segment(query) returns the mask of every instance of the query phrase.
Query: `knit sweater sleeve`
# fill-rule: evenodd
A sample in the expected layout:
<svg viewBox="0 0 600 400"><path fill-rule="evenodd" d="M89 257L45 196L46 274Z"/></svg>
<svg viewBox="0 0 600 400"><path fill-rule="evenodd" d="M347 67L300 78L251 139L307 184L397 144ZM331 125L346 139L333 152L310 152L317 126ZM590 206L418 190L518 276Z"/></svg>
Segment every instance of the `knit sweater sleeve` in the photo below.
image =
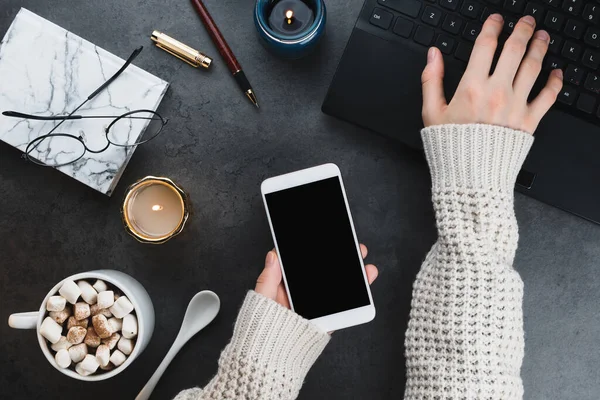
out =
<svg viewBox="0 0 600 400"><path fill-rule="evenodd" d="M328 343L330 336L305 319L275 302L251 290L247 295L239 313L234 329L233 337L222 353L219 362L218 372L204 389L196 388L188 389L179 393L174 400L256 400L292 400L296 398L308 371Z"/></svg>
<svg viewBox="0 0 600 400"><path fill-rule="evenodd" d="M520 371L524 350L523 316L522 309L523 283L512 265L517 246L518 234L513 202L516 177L533 142L533 137L526 133L496 126L472 124L435 126L423 129L422 138L432 178L432 194L439 237L427 256L414 284L412 304L406 337L407 379L405 400L443 399L448 400L468 399L503 400L522 399L523 393Z"/></svg>

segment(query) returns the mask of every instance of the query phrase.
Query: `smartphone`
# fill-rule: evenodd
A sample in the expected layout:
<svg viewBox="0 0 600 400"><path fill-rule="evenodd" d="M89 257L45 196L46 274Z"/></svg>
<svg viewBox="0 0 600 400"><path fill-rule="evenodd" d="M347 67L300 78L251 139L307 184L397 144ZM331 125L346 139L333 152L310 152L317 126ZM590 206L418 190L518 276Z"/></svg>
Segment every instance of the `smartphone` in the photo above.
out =
<svg viewBox="0 0 600 400"><path fill-rule="evenodd" d="M296 313L310 320L325 331L337 330L371 321L375 316L375 309L339 168L334 164L326 164L267 179L260 185L269 223L282 269L285 286L291 307Z"/></svg>

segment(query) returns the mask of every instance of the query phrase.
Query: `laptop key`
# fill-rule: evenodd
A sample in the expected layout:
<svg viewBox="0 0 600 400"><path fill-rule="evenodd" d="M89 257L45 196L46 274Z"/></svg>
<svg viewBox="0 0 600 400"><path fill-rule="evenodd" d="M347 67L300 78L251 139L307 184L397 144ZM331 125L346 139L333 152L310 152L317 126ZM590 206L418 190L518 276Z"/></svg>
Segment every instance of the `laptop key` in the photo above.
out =
<svg viewBox="0 0 600 400"><path fill-rule="evenodd" d="M559 54L560 52L563 39L555 33L551 33L553 34L550 34L550 38L548 51L553 54Z"/></svg>
<svg viewBox="0 0 600 400"><path fill-rule="evenodd" d="M460 33L460 29L462 28L463 20L458 17L451 15L447 15L444 20L443 24L442 25L442 29L450 33L457 35Z"/></svg>
<svg viewBox="0 0 600 400"><path fill-rule="evenodd" d="M561 0L543 0L544 3L550 6L555 7L559 7L560 5Z"/></svg>
<svg viewBox="0 0 600 400"><path fill-rule="evenodd" d="M455 57L460 60L466 62L468 62L473 48L473 46L469 45L470 44L460 42L455 53Z"/></svg>
<svg viewBox="0 0 600 400"><path fill-rule="evenodd" d="M474 42L479 34L482 28L482 25L477 22L472 21L468 22L465 29L463 33L463 37L468 40L472 42Z"/></svg>
<svg viewBox="0 0 600 400"><path fill-rule="evenodd" d="M378 0L379 4L390 8L396 11L411 17L415 18L418 16L421 6L421 2L416 0Z"/></svg>
<svg viewBox="0 0 600 400"><path fill-rule="evenodd" d="M403 18L399 17L396 22L393 28L393 32L398 35L407 38L409 38L412 32L414 24L410 21Z"/></svg>
<svg viewBox="0 0 600 400"><path fill-rule="evenodd" d="M583 18L586 22L595 24L599 21L600 17L600 5L599 5L592 3L588 3L586 6L582 15Z"/></svg>
<svg viewBox="0 0 600 400"><path fill-rule="evenodd" d="M394 17L392 13L386 11L379 8L375 8L372 13L369 21L371 24L387 30L389 28Z"/></svg>
<svg viewBox="0 0 600 400"><path fill-rule="evenodd" d="M577 39L581 38L582 35L585 28L585 24L579 21L573 20L574 19L569 19L565 27L564 32L567 36Z"/></svg>
<svg viewBox="0 0 600 400"><path fill-rule="evenodd" d="M442 12L439 10L435 8L428 6L427 6L424 11L422 17L422 21L432 26L438 26L440 22L442 16Z"/></svg>
<svg viewBox="0 0 600 400"><path fill-rule="evenodd" d="M564 73L564 81L576 85L580 85L584 75L584 72L581 67L575 65L569 64L566 69Z"/></svg>
<svg viewBox="0 0 600 400"><path fill-rule="evenodd" d="M469 18L475 19L478 18L479 14L481 10L481 6L480 3L478 3L472 0L465 0L462 7L460 11L461 14Z"/></svg>
<svg viewBox="0 0 600 400"><path fill-rule="evenodd" d="M585 89L589 90L596 93L596 94L600 94L600 77L594 73L588 73L584 85Z"/></svg>
<svg viewBox="0 0 600 400"><path fill-rule="evenodd" d="M586 32L584 38L584 42L587 44L596 48L600 48L600 30L596 28L592 27L589 27Z"/></svg>
<svg viewBox="0 0 600 400"><path fill-rule="evenodd" d="M510 35L512 32L517 22L517 19L513 17L509 16L504 16L504 26L503 28L504 32Z"/></svg>
<svg viewBox="0 0 600 400"><path fill-rule="evenodd" d="M491 10L489 8L485 7L480 18L480 20L483 24L486 21L491 14Z"/></svg>
<svg viewBox="0 0 600 400"><path fill-rule="evenodd" d="M565 19L563 15L553 11L549 11L544 21L545 26L549 29L556 31L560 31L564 22L564 18Z"/></svg>
<svg viewBox="0 0 600 400"><path fill-rule="evenodd" d="M440 6L449 10L454 11L456 10L458 6L459 0L440 0Z"/></svg>
<svg viewBox="0 0 600 400"><path fill-rule="evenodd" d="M577 91L573 87L566 85L564 85L559 94L557 100L562 103L569 105L571 105L574 103L577 96Z"/></svg>
<svg viewBox="0 0 600 400"><path fill-rule="evenodd" d="M425 46L429 46L432 42L434 37L435 31L432 29L428 28L424 26L418 26L415 33L414 37L414 41Z"/></svg>
<svg viewBox="0 0 600 400"><path fill-rule="evenodd" d="M525 7L525 0L506 0L504 4L504 9L512 13L514 13L521 14L523 11Z"/></svg>
<svg viewBox="0 0 600 400"><path fill-rule="evenodd" d="M544 60L543 69L547 70L562 69L563 69L566 63L562 60L553 56L549 56Z"/></svg>
<svg viewBox="0 0 600 400"><path fill-rule="evenodd" d="M439 48L442 53L447 54L451 54L454 48L455 42L455 40L449 36L448 36L444 34L440 34L437 39L435 45L438 49Z"/></svg>
<svg viewBox="0 0 600 400"><path fill-rule="evenodd" d="M576 105L578 109L585 112L589 114L591 114L594 112L596 104L596 100L594 96L585 93L581 93L583 94L580 94Z"/></svg>
<svg viewBox="0 0 600 400"><path fill-rule="evenodd" d="M524 15L530 15L534 17L536 21L536 24L539 25L542 23L545 10L541 5L534 3L527 3L524 13Z"/></svg>
<svg viewBox="0 0 600 400"><path fill-rule="evenodd" d="M564 0L563 6L563 10L572 15L578 15L580 12L583 5L583 0Z"/></svg>
<svg viewBox="0 0 600 400"><path fill-rule="evenodd" d="M580 55L582 50L582 46L580 44L569 41L566 41L563 47L561 55L573 61L577 61Z"/></svg>
<svg viewBox="0 0 600 400"><path fill-rule="evenodd" d="M600 54L595 52L588 49L584 52L584 53L582 61L583 65L587 67L591 68L595 70L596 69L600 66Z"/></svg>

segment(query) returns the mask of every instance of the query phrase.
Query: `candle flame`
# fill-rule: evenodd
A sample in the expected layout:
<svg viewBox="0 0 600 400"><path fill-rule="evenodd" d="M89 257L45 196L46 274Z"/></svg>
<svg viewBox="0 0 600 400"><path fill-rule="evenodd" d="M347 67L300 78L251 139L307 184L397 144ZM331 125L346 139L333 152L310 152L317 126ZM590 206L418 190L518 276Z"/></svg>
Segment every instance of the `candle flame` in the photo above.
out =
<svg viewBox="0 0 600 400"><path fill-rule="evenodd" d="M285 15L287 19L287 23L290 24L292 23L292 19L294 14L292 10L287 10L285 14Z"/></svg>
<svg viewBox="0 0 600 400"><path fill-rule="evenodd" d="M163 207L162 205L156 204L157 205L153 205L152 208L153 211L160 211L164 208Z"/></svg>

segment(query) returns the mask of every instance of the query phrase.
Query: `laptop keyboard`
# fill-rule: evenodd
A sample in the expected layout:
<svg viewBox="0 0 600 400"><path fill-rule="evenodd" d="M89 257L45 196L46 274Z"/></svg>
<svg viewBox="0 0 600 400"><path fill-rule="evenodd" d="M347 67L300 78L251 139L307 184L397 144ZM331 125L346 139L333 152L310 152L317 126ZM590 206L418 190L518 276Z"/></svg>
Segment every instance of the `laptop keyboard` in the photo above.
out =
<svg viewBox="0 0 600 400"><path fill-rule="evenodd" d="M377 5L370 13L369 23L382 30L389 31L396 35L426 47L436 45L447 57L453 57L466 63L471 53L474 42L481 30L483 23L491 13L500 13L504 18L504 32L500 39L500 46L504 42L521 16L530 15L536 19L536 29L545 29L551 36L548 53L544 60L542 73L535 90L540 90L552 69L561 68L564 72L564 85L558 97L558 101L571 112L592 117L600 121L600 72L596 72L600 64L600 2L579 0L538 0L534 1L518 0L377 0Z"/></svg>

